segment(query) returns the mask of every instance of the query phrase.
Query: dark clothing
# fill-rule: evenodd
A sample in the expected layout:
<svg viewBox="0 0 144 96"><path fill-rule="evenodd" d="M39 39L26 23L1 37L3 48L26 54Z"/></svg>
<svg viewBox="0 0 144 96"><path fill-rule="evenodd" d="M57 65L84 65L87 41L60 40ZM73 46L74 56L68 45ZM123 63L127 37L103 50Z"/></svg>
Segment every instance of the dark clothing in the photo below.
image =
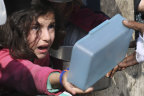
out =
<svg viewBox="0 0 144 96"><path fill-rule="evenodd" d="M31 5L31 0L4 0L6 8L7 14L8 16L12 14L14 12L25 9L29 8Z"/></svg>
<svg viewBox="0 0 144 96"><path fill-rule="evenodd" d="M110 18L102 12L101 11L97 11L95 12L86 7L81 8L75 7L75 9L72 14L72 15L69 21L75 25L79 27L87 32L88 32L92 29L97 26L104 21Z"/></svg>
<svg viewBox="0 0 144 96"><path fill-rule="evenodd" d="M100 11L101 10L100 7L100 0L86 0L86 4L88 4L86 6L94 11Z"/></svg>
<svg viewBox="0 0 144 96"><path fill-rule="evenodd" d="M134 9L137 14L137 12L138 6L141 0L134 0Z"/></svg>

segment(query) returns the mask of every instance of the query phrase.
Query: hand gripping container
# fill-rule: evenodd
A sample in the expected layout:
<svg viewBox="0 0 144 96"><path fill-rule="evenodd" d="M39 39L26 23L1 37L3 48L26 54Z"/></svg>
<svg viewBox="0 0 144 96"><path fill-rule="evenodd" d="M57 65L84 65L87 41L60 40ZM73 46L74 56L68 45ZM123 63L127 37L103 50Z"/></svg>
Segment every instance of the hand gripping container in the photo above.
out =
<svg viewBox="0 0 144 96"><path fill-rule="evenodd" d="M124 18L119 14L117 14L109 20L105 21L101 24L95 28L90 31L89 34L84 37L75 43L74 47L73 47L69 70L68 77L68 81L70 82L79 88L83 90L87 89L88 88L94 84L100 79L108 72L114 68L117 64L123 60L127 53L130 41L131 41L133 30L126 27L122 24L122 21L126 18Z"/></svg>

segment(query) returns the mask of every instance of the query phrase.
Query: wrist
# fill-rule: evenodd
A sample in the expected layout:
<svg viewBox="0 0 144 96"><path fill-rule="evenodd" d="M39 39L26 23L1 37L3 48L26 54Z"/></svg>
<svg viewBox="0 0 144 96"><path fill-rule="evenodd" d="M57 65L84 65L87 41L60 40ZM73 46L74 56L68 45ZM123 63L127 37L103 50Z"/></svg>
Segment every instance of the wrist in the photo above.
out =
<svg viewBox="0 0 144 96"><path fill-rule="evenodd" d="M60 84L63 85L63 83L62 82L64 73L68 71L70 69L68 68L64 70L63 70L60 75L59 80Z"/></svg>
<svg viewBox="0 0 144 96"><path fill-rule="evenodd" d="M62 87L59 82L59 78L60 74L59 72L54 72L50 73L50 75L48 77L47 84L47 88L48 92L53 93L60 91L60 90Z"/></svg>
<svg viewBox="0 0 144 96"><path fill-rule="evenodd" d="M61 85L59 83L60 73L58 72L54 72L50 74L49 79L50 83L53 89L54 88L61 88Z"/></svg>

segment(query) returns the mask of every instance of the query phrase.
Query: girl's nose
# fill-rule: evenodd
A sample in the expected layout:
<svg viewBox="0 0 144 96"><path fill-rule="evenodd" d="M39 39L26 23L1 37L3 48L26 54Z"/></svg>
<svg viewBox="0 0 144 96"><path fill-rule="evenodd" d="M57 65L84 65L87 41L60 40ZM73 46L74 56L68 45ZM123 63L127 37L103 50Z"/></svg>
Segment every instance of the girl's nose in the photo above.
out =
<svg viewBox="0 0 144 96"><path fill-rule="evenodd" d="M44 29L42 30L41 39L44 41L49 42L51 38L51 37L50 33L48 29Z"/></svg>

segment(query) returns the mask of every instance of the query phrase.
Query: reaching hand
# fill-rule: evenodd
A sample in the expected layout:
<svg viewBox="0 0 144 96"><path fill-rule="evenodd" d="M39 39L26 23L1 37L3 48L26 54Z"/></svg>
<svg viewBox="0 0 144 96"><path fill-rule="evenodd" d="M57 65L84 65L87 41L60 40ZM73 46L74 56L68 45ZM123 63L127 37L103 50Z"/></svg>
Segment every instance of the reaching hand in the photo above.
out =
<svg viewBox="0 0 144 96"><path fill-rule="evenodd" d="M144 29L144 24L143 23L139 23L135 21L130 21L124 20L123 23L126 27L139 31L141 34L142 35L143 35Z"/></svg>
<svg viewBox="0 0 144 96"><path fill-rule="evenodd" d="M124 70L126 68L130 66L132 66L139 63L137 62L136 57L136 52L135 52L130 55L124 58L124 60L118 64L115 68L112 69L114 70L112 70L105 75L108 77L113 77L114 73L118 71Z"/></svg>
<svg viewBox="0 0 144 96"><path fill-rule="evenodd" d="M111 77L112 78L116 71L117 72L119 70L121 70L119 66L118 65L114 67L111 71L106 74L106 77Z"/></svg>
<svg viewBox="0 0 144 96"><path fill-rule="evenodd" d="M133 53L127 57L121 62L118 64L120 66L118 67L125 68L139 63L137 61L136 58L136 52Z"/></svg>
<svg viewBox="0 0 144 96"><path fill-rule="evenodd" d="M69 92L74 95L77 94L81 94L88 93L93 91L93 88L91 87L84 91L78 88L67 81L67 77L68 71L64 73L62 81L64 88Z"/></svg>
<svg viewBox="0 0 144 96"><path fill-rule="evenodd" d="M116 71L120 71L128 67L139 63L137 62L136 57L136 52L134 52L134 53L128 56L129 57L125 57L125 59L121 62L114 68L112 69L114 70L112 70L106 74L106 77L113 77L113 76ZM144 24L143 23L139 23L135 21L130 21L124 20L123 23L126 27L131 28L140 32L143 37L144 28Z"/></svg>

